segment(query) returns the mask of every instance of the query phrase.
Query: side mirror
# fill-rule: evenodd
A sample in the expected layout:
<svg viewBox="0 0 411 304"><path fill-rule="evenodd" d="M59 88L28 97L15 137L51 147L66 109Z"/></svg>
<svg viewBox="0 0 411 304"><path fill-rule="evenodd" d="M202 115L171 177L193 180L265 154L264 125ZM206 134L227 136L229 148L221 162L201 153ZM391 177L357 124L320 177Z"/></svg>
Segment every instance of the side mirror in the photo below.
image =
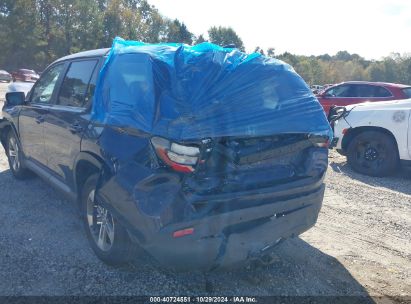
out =
<svg viewBox="0 0 411 304"><path fill-rule="evenodd" d="M6 100L4 107L13 107L19 105L24 105L25 103L25 96L24 92L9 92L5 94Z"/></svg>

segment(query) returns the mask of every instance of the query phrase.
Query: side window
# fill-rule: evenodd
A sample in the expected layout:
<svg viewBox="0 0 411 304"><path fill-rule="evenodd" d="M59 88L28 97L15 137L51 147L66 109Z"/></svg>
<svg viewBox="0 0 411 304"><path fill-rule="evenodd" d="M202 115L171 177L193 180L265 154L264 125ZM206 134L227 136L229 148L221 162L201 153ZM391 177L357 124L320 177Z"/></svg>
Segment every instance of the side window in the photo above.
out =
<svg viewBox="0 0 411 304"><path fill-rule="evenodd" d="M58 104L61 105L76 107L81 107L85 104L86 100L86 93L88 93L88 89L90 80L98 60L90 60L88 61L80 61L71 63L63 81L61 87L60 92L58 98Z"/></svg>
<svg viewBox="0 0 411 304"><path fill-rule="evenodd" d="M374 97L391 97L392 95L392 93L384 87L376 86L374 88Z"/></svg>
<svg viewBox="0 0 411 304"><path fill-rule="evenodd" d="M375 86L367 85L358 85L357 88L357 97L366 98L372 97L376 97L375 94Z"/></svg>
<svg viewBox="0 0 411 304"><path fill-rule="evenodd" d="M405 95L407 98L411 98L411 88L406 88L402 90Z"/></svg>
<svg viewBox="0 0 411 304"><path fill-rule="evenodd" d="M351 85L342 85L340 86L334 87L328 90L325 95L327 97L356 97L355 94L355 87Z"/></svg>
<svg viewBox="0 0 411 304"><path fill-rule="evenodd" d="M59 64L52 67L42 75L42 76L35 85L33 89L31 94L31 98L30 103L39 103L50 104L52 101L52 96L57 82L60 76L64 69L64 64Z"/></svg>

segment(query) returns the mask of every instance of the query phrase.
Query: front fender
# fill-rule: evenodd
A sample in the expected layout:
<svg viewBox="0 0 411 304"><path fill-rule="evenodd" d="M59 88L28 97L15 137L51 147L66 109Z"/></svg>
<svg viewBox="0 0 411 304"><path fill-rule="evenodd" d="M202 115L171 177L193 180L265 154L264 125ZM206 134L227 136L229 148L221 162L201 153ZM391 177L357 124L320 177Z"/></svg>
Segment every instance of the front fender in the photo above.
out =
<svg viewBox="0 0 411 304"><path fill-rule="evenodd" d="M379 109L364 111L354 109L345 119L350 127L353 129L360 128L372 128L379 129L385 132L391 133L396 141L398 148L400 159L408 159L408 132L410 116L410 110L400 109ZM342 124L340 128L343 128Z"/></svg>

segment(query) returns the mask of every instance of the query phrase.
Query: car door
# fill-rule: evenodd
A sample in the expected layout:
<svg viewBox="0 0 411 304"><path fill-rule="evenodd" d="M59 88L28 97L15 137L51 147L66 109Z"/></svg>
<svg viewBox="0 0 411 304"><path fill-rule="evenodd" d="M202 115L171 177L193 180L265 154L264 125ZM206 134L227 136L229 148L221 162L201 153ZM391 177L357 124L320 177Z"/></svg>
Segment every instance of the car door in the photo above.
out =
<svg viewBox="0 0 411 304"><path fill-rule="evenodd" d="M31 91L26 105L22 106L19 116L19 132L23 153L28 160L34 161L43 165L47 165L47 160L45 152L44 139L44 125L45 117L51 104L55 103L56 95L56 89L63 73L65 67L64 63L54 65L48 69L34 86Z"/></svg>
<svg viewBox="0 0 411 304"><path fill-rule="evenodd" d="M50 108L45 120L44 127L45 152L48 158L48 167L52 170L56 177L72 188L73 184L73 167L76 157L80 151L80 147L82 135L90 120L90 109L91 101L93 96L99 69L99 61L97 58L69 62L66 74L62 80L60 89L57 95L56 104Z"/></svg>
<svg viewBox="0 0 411 304"><path fill-rule="evenodd" d="M324 109L324 111L328 114L330 107L334 105L339 106L344 106L356 101L357 100L356 91L356 86L352 84L343 84L341 85L334 86L325 91L319 98L319 100Z"/></svg>
<svg viewBox="0 0 411 304"><path fill-rule="evenodd" d="M344 106L348 105L355 104L367 101L384 101L393 99L393 96L391 92L382 86L366 84L344 84L337 86L333 87L325 91L319 99L326 113L328 113L330 107L334 105L339 106Z"/></svg>

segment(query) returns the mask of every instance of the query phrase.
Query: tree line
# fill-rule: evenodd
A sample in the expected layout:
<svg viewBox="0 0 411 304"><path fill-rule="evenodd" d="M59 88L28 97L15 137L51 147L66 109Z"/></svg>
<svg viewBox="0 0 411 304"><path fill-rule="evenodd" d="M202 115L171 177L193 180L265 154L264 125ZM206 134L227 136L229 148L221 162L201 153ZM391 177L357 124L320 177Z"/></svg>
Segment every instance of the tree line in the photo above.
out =
<svg viewBox="0 0 411 304"><path fill-rule="evenodd" d="M152 43L167 42L175 42L193 44L205 41L204 35L195 36L184 23L177 19L171 20L161 15L157 9L144 0L6 0L0 0L0 39L2 43L0 55L0 68L4 69L25 68L31 68L41 71L54 60L65 55L85 50L110 47L113 39L117 36L127 39ZM220 27L211 27L208 32L210 41L222 45L233 43L244 51L244 44L232 28Z"/></svg>
<svg viewBox="0 0 411 304"><path fill-rule="evenodd" d="M222 46L234 45L243 51L245 50L243 42L237 33L230 27L212 26L206 34L194 35L183 22L177 19L172 20L164 16L146 0L0 0L0 40L2 44L0 54L0 69L30 68L41 71L54 60L68 54L90 49L110 47L114 37L118 36L128 39L152 43L167 42L177 42L193 45L207 40ZM310 84L322 84L353 80L385 81L411 84L411 54L391 54L381 60L367 60L357 54L351 54L346 51L340 51L335 55L307 56L295 55L288 52L277 55L274 48L262 49L258 47L254 50L270 57L274 57L291 64L300 75Z"/></svg>
<svg viewBox="0 0 411 304"><path fill-rule="evenodd" d="M411 84L411 53L404 54L392 53L390 55L379 60L367 60L357 54L351 54L346 51L340 51L336 54L332 56L328 54L317 56L308 56L294 55L288 52L276 55L272 47L265 52L257 46L256 51L270 57L274 57L288 63L293 66L297 73L301 75L307 83L323 85L326 84L333 84L345 81L375 81Z"/></svg>

